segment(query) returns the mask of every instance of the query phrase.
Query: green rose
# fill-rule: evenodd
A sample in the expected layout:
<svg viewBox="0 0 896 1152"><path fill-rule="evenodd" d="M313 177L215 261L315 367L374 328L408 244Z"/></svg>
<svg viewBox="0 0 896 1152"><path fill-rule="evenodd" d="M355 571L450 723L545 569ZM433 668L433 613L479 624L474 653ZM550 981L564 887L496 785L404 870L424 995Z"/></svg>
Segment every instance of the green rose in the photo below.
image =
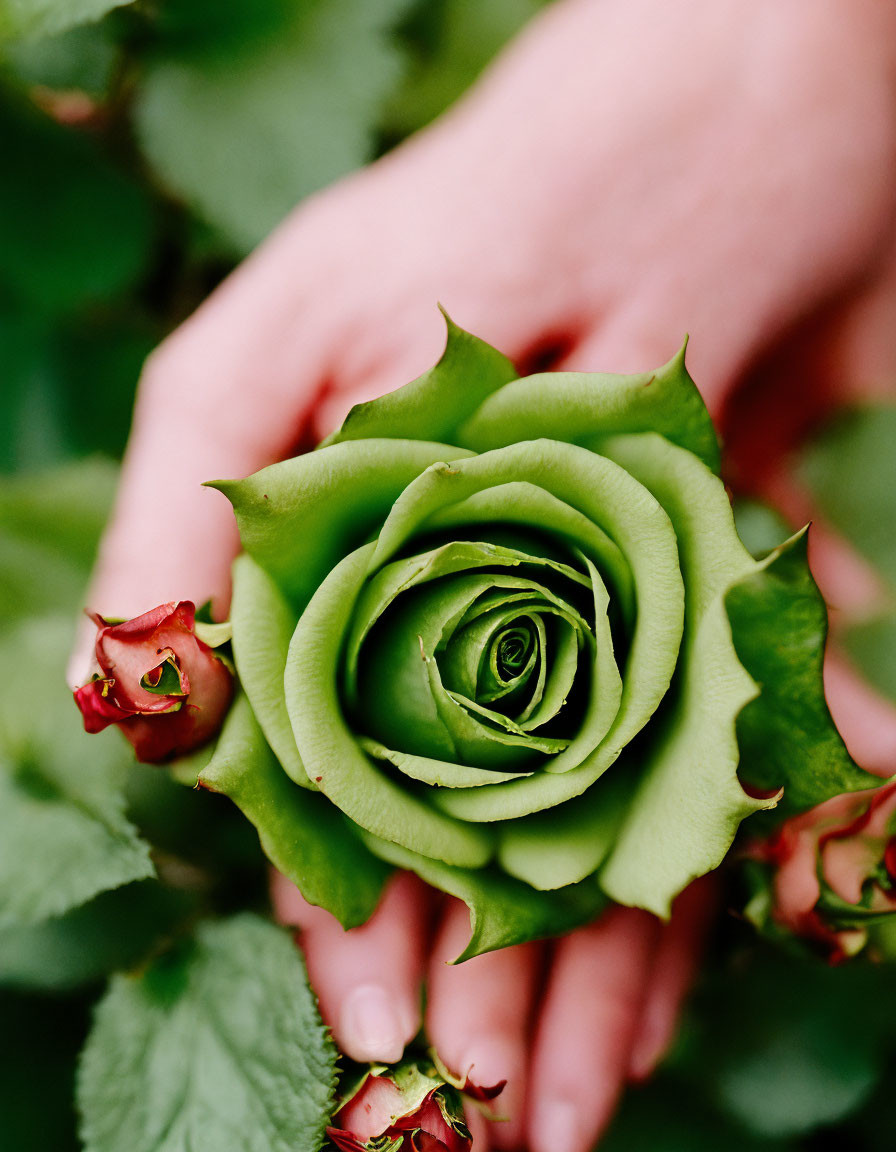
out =
<svg viewBox="0 0 896 1152"><path fill-rule="evenodd" d="M521 378L499 352L449 323L446 353L433 370L402 389L356 408L320 450L274 465L245 480L215 483L233 503L245 552L234 565L233 648L242 691L201 784L230 795L254 822L269 856L305 893L350 926L370 914L387 864L405 867L470 904L474 934L465 955L570 929L592 917L608 898L664 915L687 882L720 864L743 818L779 803L788 813L868 782L847 754L825 707L821 677L826 611L806 566L804 533L758 563L739 541L719 469L719 449L711 422L680 354L657 372L626 376L558 372Z"/></svg>

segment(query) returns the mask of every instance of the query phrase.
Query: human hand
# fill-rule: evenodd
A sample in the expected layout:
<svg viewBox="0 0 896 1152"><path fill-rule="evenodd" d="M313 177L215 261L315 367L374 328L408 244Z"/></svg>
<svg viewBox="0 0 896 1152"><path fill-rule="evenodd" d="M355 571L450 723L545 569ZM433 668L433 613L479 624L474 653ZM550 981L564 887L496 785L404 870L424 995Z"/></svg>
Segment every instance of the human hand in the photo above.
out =
<svg viewBox="0 0 896 1152"><path fill-rule="evenodd" d="M536 1152L586 1152L610 1119L623 1084L647 1077L671 1040L681 1003L693 976L712 905L712 878L703 878L680 895L667 925L641 910L616 907L598 921L555 942L507 948L452 966L469 938L469 913L459 901L443 898L407 872L393 878L376 913L365 926L345 932L330 914L306 903L292 883L276 872L271 883L275 912L281 922L299 927L310 977L340 1049L356 1060L396 1061L421 1026L421 983L427 983L426 1036L452 1071L488 1085L507 1079L497 1110L508 1119L480 1125L474 1133L476 1148L531 1148Z"/></svg>
<svg viewBox="0 0 896 1152"><path fill-rule="evenodd" d="M864 0L797 0L786 6L735 0L725 6L699 0L672 9L658 0L568 0L547 10L454 111L382 160L305 203L151 356L143 373L119 496L91 589L92 608L125 617L165 600L216 596L223 609L237 536L228 502L201 481L250 473L335 428L353 401L396 387L432 363L442 332L435 303L519 362L623 371L665 361L689 330L691 371L715 412L745 370L806 318L823 312L830 329L858 286L874 279L890 239L896 182L896 86L890 56L896 37L882 37L878 23L896 10ZM86 666L87 630L76 673Z"/></svg>
<svg viewBox="0 0 896 1152"><path fill-rule="evenodd" d="M568 0L547 10L454 112L385 159L307 203L149 360L143 377L116 512L104 543L89 603L105 615L130 616L164 600L213 596L226 608L229 564L238 546L229 505L200 481L254 471L335 427L351 403L405 382L432 360L438 337L437 298L455 317L525 365L629 370L665 360L690 329L692 370L715 411L757 357L786 346L797 322L815 315L829 332L853 305L858 284L873 282L890 240L896 146L891 37L877 23L893 17L870 3L816 0L788 4L695 1L672 10L658 0ZM666 972L659 926L637 911L621 911L556 946L548 999L537 1013L531 1146L583 1151L604 1120L628 1071L650 1066L671 1026L639 1022L673 1014L678 995L661 997L648 972ZM469 1005L495 1002L488 989L521 981L516 1017L501 1034L506 1064L522 1093L528 1022L538 948L497 954L446 973L439 961L431 976L431 1028ZM380 935L426 947L419 887L403 879L394 915L340 939L359 941L365 982L389 950ZM549 1080L565 1066L538 1056L573 1007L590 1024L591 1048L568 1075L589 1074L588 1082ZM580 1113L562 1136L555 1119L548 1142L536 1133L537 1105L566 1098L569 1090ZM347 980L322 995L336 1027L357 971L346 958ZM445 954L459 919L450 912L435 955ZM409 1037L417 1018L396 1000L392 1010ZM688 931L678 938L681 973L692 965ZM510 1144L520 1133L518 1119L492 1138ZM447 1060L462 1061L471 1054L452 1047L449 1022ZM584 1012L583 989L593 992L594 1017ZM423 971L408 943L408 972ZM78 680L86 665L83 648L72 668ZM318 926L304 933L311 955Z"/></svg>

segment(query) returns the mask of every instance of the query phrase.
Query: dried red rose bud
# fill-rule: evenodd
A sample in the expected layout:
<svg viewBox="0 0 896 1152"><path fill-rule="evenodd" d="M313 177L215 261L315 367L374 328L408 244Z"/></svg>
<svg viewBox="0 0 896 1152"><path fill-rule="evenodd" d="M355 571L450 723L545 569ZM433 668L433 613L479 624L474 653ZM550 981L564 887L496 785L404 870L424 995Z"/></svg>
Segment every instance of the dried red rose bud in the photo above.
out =
<svg viewBox="0 0 896 1152"><path fill-rule="evenodd" d="M463 1096L478 1102L491 1101L502 1091L503 1083L487 1088L478 1087L469 1080L446 1080L448 1074L424 1062L410 1061L391 1068L373 1067L342 1105L334 1118L337 1125L326 1129L330 1140L342 1152L369 1152L374 1149L390 1152L468 1152L472 1147L472 1137L464 1121Z"/></svg>
<svg viewBox="0 0 896 1152"><path fill-rule="evenodd" d="M85 685L75 690L75 700L82 713L86 732L95 733L116 723L134 747L139 760L155 764L188 753L210 739L219 730L233 693L233 675L227 663L195 634L195 604L184 601L166 603L130 620L113 625L97 614L90 614L98 628L95 651L99 672Z"/></svg>
<svg viewBox="0 0 896 1152"><path fill-rule="evenodd" d="M769 914L777 927L820 944L833 961L841 960L861 949L866 944L866 926L882 914L896 912L894 881L896 874L896 837L891 836L891 825L896 817L896 783L888 783L870 792L840 795L784 823L771 839L751 846L747 855L772 867Z"/></svg>

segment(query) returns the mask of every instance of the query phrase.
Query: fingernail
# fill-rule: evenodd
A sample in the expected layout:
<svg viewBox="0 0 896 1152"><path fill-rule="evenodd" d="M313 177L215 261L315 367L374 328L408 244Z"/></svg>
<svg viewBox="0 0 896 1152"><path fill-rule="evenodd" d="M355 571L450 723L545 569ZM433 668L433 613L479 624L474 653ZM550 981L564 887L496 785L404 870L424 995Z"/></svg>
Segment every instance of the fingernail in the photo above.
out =
<svg viewBox="0 0 896 1152"><path fill-rule="evenodd" d="M636 1083L644 1082L653 1072L662 1054L662 1048L655 1036L644 1034L639 1039L631 1055L629 1067L629 1078Z"/></svg>
<svg viewBox="0 0 896 1152"><path fill-rule="evenodd" d="M360 1062L375 1061L390 1063L398 1061L402 1056L406 1039L402 1025L402 1019L393 997L381 985L360 985L352 991L343 1004L340 1013L340 1025L339 1032L344 1050L353 1059Z"/></svg>
<svg viewBox="0 0 896 1152"><path fill-rule="evenodd" d="M536 1104L531 1127L531 1144L532 1152L581 1152L581 1141L579 1115L576 1107L571 1101L560 1099L548 1099Z"/></svg>
<svg viewBox="0 0 896 1152"><path fill-rule="evenodd" d="M636 1082L642 1082L652 1074L664 1053L669 1038L663 1023L651 1018L649 1010L637 1036L630 1055L628 1074L630 1079Z"/></svg>

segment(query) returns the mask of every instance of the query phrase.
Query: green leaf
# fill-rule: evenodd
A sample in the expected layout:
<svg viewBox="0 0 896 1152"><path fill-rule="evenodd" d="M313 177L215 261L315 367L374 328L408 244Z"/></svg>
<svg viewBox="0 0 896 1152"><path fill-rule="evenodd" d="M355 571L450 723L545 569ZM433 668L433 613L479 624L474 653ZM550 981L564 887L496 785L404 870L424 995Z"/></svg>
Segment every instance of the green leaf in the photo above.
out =
<svg viewBox="0 0 896 1152"><path fill-rule="evenodd" d="M0 646L0 663L8 670L0 707L0 924L32 923L61 914L102 891L154 875L148 849L124 814L125 766L133 756L117 734L101 739L84 734L80 717L64 681L64 667L73 634L73 620L46 618L28 621L9 631Z"/></svg>
<svg viewBox="0 0 896 1152"><path fill-rule="evenodd" d="M117 468L105 459L94 457L55 469L0 479L0 526L5 536L16 536L55 550L86 576L93 562L95 551L111 505L117 478Z"/></svg>
<svg viewBox="0 0 896 1152"><path fill-rule="evenodd" d="M132 0L0 0L0 35L32 37L50 36L76 26L96 21L113 9L128 4Z"/></svg>
<svg viewBox="0 0 896 1152"><path fill-rule="evenodd" d="M53 343L52 370L55 389L71 452L78 455L100 451L116 458L122 455L130 428L136 384L146 358L163 335L161 325L140 315L129 312L126 305L62 323L58 326Z"/></svg>
<svg viewBox="0 0 896 1152"><path fill-rule="evenodd" d="M807 534L803 532L781 547L754 573L730 587L725 602L737 656L763 692L744 708L737 720L737 735L741 753L741 775L763 791L784 787L780 810L783 814L802 810L840 793L879 786L879 778L863 771L854 763L834 725L824 697L822 670L828 611L807 566Z"/></svg>
<svg viewBox="0 0 896 1152"><path fill-rule="evenodd" d="M283 771L268 748L244 695L234 701L211 761L200 774L200 786L227 794L257 828L263 849L272 863L298 887L307 901L330 911L347 929L367 921L377 904L388 870L370 853L341 813L325 798L298 787Z"/></svg>
<svg viewBox="0 0 896 1152"><path fill-rule="evenodd" d="M21 40L4 45L5 62L14 75L17 82L27 87L38 85L53 90L84 92L97 99L105 98L116 59L116 47L106 24L91 23L73 27L56 34ZM67 13L71 13L73 5L66 4ZM113 0L109 7L116 6Z"/></svg>
<svg viewBox="0 0 896 1152"><path fill-rule="evenodd" d="M244 1152L313 1152L320 1147L334 1096L336 1052L320 1020L297 948L286 933L256 917L244 914L227 921L200 925L195 945L163 956L137 977L117 976L100 1006L79 1069L78 1097L83 1119L81 1135L87 1152L217 1152L234 1147Z"/></svg>
<svg viewBox="0 0 896 1152"><path fill-rule="evenodd" d="M846 629L840 640L848 655L860 672L880 693L896 702L896 612L890 612L857 623Z"/></svg>
<svg viewBox="0 0 896 1152"><path fill-rule="evenodd" d="M81 609L93 555L114 493L116 469L104 460L94 459L42 472L13 477L0 477L0 623L7 624L20 617L36 613L69 611L73 615Z"/></svg>
<svg viewBox="0 0 896 1152"><path fill-rule="evenodd" d="M452 443L456 439L460 425L472 415L487 398L517 376L514 366L497 350L455 325L443 310L447 328L446 348L438 363L418 379L386 395L353 407L340 429L324 443L329 444L358 439L379 438L423 440Z"/></svg>
<svg viewBox="0 0 896 1152"><path fill-rule="evenodd" d="M603 373L541 373L514 381L486 400L462 428L457 443L480 452L540 437L586 446L600 453L603 437L644 432L659 433L672 442L688 449L717 474L720 466L718 439L704 403L685 366L685 344L667 364L655 371L626 376Z"/></svg>
<svg viewBox="0 0 896 1152"><path fill-rule="evenodd" d="M177 53L150 61L140 86L135 112L137 132L145 154L163 180L229 238L238 252L255 246L304 197L365 162L373 153L373 130L382 104L401 76L401 57L386 33L407 6L407 0L310 0L301 4L261 5L265 20L256 33L232 38L215 35L230 19L230 9L204 4L199 9L210 30L178 45Z"/></svg>
<svg viewBox="0 0 896 1152"><path fill-rule="evenodd" d="M396 866L413 871L429 884L465 902L470 910L471 937L463 951L453 962L459 963L481 954L520 943L564 934L596 917L607 904L607 899L593 879L555 891L540 893L525 883L494 869L468 869L452 866L420 855L394 844L368 835L364 838L373 851Z"/></svg>
<svg viewBox="0 0 896 1152"><path fill-rule="evenodd" d="M55 313L106 300L132 285L148 265L153 235L153 223L147 193L115 168L86 133L77 135L25 106L0 103L0 132L4 145L4 161L0 174L0 288L6 296L38 312Z"/></svg>
<svg viewBox="0 0 896 1152"><path fill-rule="evenodd" d="M0 985L58 991L71 989L100 980L114 971L137 963L162 936L193 910L194 900L185 892L165 888L153 881L145 881L105 893L62 916L46 920L36 925L14 925L0 930Z"/></svg>
<svg viewBox="0 0 896 1152"><path fill-rule="evenodd" d="M54 385L51 351L54 333L52 321L45 316L35 315L33 309L5 302L0 308L0 361L3 365L3 387L0 391L0 472L42 469L58 463L66 454L67 438Z"/></svg>
<svg viewBox="0 0 896 1152"><path fill-rule="evenodd" d="M799 471L824 515L838 531L878 568L891 585L896 586L896 534L891 530L896 518L896 455L892 449L896 439L896 405L880 405L858 409L840 419L811 444L802 460Z"/></svg>
<svg viewBox="0 0 896 1152"><path fill-rule="evenodd" d="M123 312L76 313L75 318L42 315L26 302L0 304L0 362L4 367L3 388L0 392L0 472L34 472L73 457L98 451L121 455L130 425L134 389L143 361L160 334L154 326Z"/></svg>

